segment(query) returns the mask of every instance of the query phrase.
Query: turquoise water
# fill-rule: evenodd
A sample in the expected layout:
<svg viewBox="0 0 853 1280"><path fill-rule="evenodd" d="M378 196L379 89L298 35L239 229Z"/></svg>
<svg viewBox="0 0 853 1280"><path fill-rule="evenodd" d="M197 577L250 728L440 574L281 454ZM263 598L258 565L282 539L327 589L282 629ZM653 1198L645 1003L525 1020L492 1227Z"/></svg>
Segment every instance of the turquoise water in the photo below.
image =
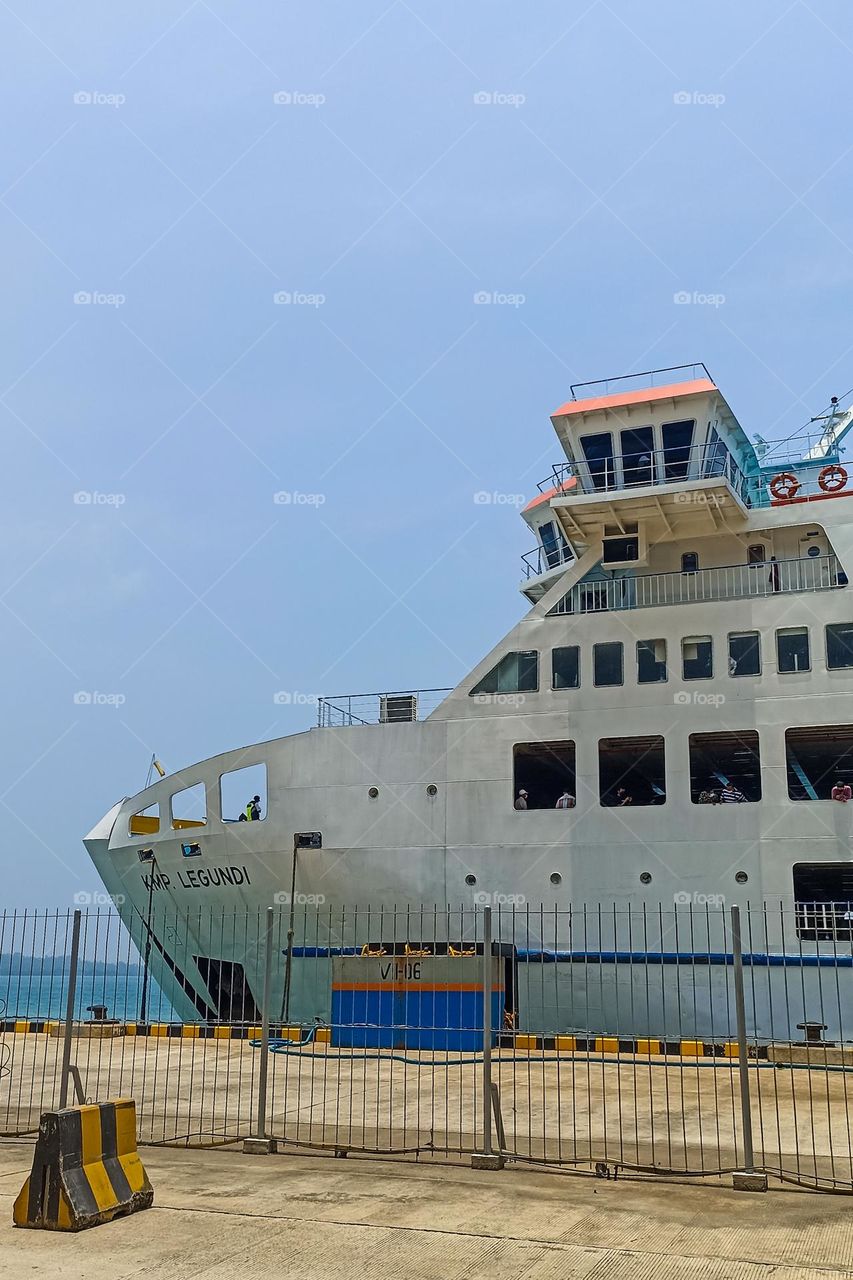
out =
<svg viewBox="0 0 853 1280"><path fill-rule="evenodd" d="M29 957L1 956L0 961L0 1019L56 1019L65 1017L68 993L67 958L54 956L43 962L31 962ZM75 1017L84 1020L91 1018L88 1005L107 1005L107 1017L127 1021L140 1020L144 970L139 966L93 964L84 962L78 974L75 1003ZM146 996L147 1021L180 1021L171 1005L153 979L149 978Z"/></svg>

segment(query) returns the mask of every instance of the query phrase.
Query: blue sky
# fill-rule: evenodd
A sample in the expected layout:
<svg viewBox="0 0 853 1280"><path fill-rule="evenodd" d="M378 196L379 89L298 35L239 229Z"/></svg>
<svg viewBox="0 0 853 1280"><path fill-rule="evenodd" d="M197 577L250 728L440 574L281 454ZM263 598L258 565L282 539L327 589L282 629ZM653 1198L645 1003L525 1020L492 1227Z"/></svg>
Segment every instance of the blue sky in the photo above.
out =
<svg viewBox="0 0 853 1280"><path fill-rule="evenodd" d="M0 11L4 129L0 208L5 282L2 409L7 463L3 511L2 824L6 905L70 905L75 893L99 888L79 839L115 800L141 788L153 750L172 770L227 749L312 724L311 694L455 684L523 613L518 558L531 541L512 504L474 502L474 493L531 494L559 456L548 417L575 381L704 359L749 433L778 439L853 384L849 89L853 63L853 13L839 0L637 4L418 0L239 5L221 0L118 6L95 0L73 8L4 2Z"/></svg>

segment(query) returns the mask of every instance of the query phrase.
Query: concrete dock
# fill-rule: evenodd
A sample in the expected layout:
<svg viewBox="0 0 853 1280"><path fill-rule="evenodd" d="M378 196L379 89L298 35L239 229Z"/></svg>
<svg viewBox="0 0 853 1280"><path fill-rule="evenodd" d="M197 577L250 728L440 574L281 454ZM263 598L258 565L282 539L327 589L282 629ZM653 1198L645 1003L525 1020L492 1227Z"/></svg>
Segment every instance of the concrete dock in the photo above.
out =
<svg viewBox="0 0 853 1280"><path fill-rule="evenodd" d="M301 1155L245 1156L231 1148L202 1151L144 1147L142 1154L155 1188L155 1208L76 1235L19 1230L11 1226L12 1202L30 1168L33 1146L28 1141L0 1141L0 1278L114 1280L117 1276L177 1280L263 1280L293 1275L305 1280L351 1280L364 1274L413 1280L463 1280L468 1276L541 1280L758 1280L773 1273L773 1280L826 1280L853 1275L853 1219L850 1198L779 1188L762 1195L739 1194L721 1186L539 1173L518 1168L486 1173L451 1164L420 1165L367 1159Z"/></svg>

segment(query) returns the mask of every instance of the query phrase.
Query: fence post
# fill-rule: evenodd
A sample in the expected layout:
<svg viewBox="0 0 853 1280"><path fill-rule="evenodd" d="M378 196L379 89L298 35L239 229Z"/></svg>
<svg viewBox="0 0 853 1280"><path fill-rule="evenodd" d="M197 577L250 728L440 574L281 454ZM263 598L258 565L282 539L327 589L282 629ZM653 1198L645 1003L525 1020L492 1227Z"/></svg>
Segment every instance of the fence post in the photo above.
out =
<svg viewBox="0 0 853 1280"><path fill-rule="evenodd" d="M74 1014L79 958L79 952L82 912L78 907L73 914L71 950L69 965L68 986L63 1041L59 1105L60 1110L65 1109L67 1105L69 1080L72 1074L71 1057Z"/></svg>
<svg viewBox="0 0 853 1280"><path fill-rule="evenodd" d="M491 1052L492 1048L492 996L493 974L492 941L492 908L486 905L483 912L483 953L482 976L483 1013L482 1119L483 1127L483 1139L482 1152L473 1154L471 1162L473 1169L499 1169L503 1167L503 1156L492 1152L492 1114L493 1100Z"/></svg>
<svg viewBox="0 0 853 1280"><path fill-rule="evenodd" d="M265 911L265 938L264 971L262 998L262 1019L256 1126L256 1134L244 1140L243 1152L247 1154L272 1154L278 1149L275 1139L267 1137L267 1098L270 1032L270 994L272 974L273 939L273 923L274 909L270 906Z"/></svg>
<svg viewBox="0 0 853 1280"><path fill-rule="evenodd" d="M738 1068L742 1122L744 1170L733 1174L733 1187L740 1190L767 1191L767 1175L755 1170L751 1109L743 967L743 955L740 910L738 905L732 904L731 911L732 945L738 1051Z"/></svg>

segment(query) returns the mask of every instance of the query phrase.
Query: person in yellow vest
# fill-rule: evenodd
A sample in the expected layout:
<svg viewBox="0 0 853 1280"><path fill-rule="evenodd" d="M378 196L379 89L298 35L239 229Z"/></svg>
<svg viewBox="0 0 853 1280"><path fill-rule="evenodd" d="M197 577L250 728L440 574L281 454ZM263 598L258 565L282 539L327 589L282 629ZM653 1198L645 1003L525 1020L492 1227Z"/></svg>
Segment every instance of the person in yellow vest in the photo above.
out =
<svg viewBox="0 0 853 1280"><path fill-rule="evenodd" d="M252 799L246 806L246 819L249 821L257 821L261 819L261 801L259 795L255 795Z"/></svg>

